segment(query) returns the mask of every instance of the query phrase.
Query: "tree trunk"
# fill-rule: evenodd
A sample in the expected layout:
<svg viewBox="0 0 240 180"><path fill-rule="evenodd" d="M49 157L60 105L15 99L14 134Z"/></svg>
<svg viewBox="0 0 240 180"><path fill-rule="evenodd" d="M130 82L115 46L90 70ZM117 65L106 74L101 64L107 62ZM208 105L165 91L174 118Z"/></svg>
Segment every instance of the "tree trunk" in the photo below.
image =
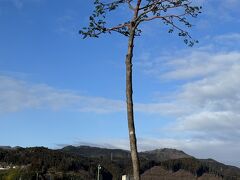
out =
<svg viewBox="0 0 240 180"><path fill-rule="evenodd" d="M133 168L133 172L134 180L140 180L139 160L138 156L137 147L137 142L136 138L134 120L133 102L132 93L133 95L132 86L132 61L134 44L135 28L131 27L133 28L130 28L130 34L128 42L128 51L126 57L126 94L127 112L128 122L129 136L130 142L131 156Z"/></svg>

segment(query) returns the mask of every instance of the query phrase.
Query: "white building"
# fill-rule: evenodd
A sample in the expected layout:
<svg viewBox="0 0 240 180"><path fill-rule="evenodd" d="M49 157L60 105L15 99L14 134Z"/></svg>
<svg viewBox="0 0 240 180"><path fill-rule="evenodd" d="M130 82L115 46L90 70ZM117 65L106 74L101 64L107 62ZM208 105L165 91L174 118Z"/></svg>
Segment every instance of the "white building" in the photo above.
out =
<svg viewBox="0 0 240 180"><path fill-rule="evenodd" d="M122 178L122 180L130 180L130 177L127 175L123 175Z"/></svg>
<svg viewBox="0 0 240 180"><path fill-rule="evenodd" d="M6 166L8 167L0 167L0 170L9 170L10 168L10 166Z"/></svg>

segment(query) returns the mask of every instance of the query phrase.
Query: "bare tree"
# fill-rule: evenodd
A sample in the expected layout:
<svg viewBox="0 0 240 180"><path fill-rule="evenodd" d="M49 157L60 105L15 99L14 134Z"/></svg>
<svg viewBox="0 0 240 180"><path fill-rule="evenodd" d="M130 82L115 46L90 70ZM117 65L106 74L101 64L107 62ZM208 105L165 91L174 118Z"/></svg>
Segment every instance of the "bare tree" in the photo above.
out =
<svg viewBox="0 0 240 180"><path fill-rule="evenodd" d="M99 37L99 35L108 33L117 32L127 37L128 37L128 48L126 57L125 61L126 65L126 95L127 111L130 145L134 180L140 180L139 161L138 153L137 148L137 143L135 131L134 120L133 102L132 93L133 95L132 86L132 63L134 44L134 40L136 36L140 36L142 31L140 25L149 21L158 20L162 21L165 25L169 27L168 32L172 33L176 31L178 35L182 37L185 43L189 46L193 46L197 41L192 38L186 29L193 27L189 20L192 18L196 18L200 12L201 8L200 6L193 5L191 0L113 0L110 2L105 3L100 0L95 0L94 5L95 9L92 14L89 18L89 26L83 28L79 32L84 38L89 37ZM132 12L132 16L127 21L118 23L114 26L108 27L106 18L108 14L113 11L118 9L121 6L127 6L128 10Z"/></svg>

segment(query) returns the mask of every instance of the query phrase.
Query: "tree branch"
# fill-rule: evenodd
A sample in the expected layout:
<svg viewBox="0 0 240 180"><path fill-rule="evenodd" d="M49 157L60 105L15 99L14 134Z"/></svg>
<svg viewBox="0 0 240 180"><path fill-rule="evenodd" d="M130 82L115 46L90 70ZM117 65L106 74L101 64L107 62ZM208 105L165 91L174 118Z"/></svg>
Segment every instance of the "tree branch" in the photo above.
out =
<svg viewBox="0 0 240 180"><path fill-rule="evenodd" d="M136 19L141 21L141 19L143 16L148 14L149 13L154 11L154 8L158 8L157 9L158 12L162 11L166 9L169 10L167 9L171 9L178 8L186 6L182 4L179 4L165 8L161 8L157 7L157 6L166 1L170 2L168 1L170 0L165 0L160 2L156 2L150 5L149 7L151 7L149 10L144 11L143 13L139 15L140 16ZM150 6L154 6L152 7Z"/></svg>
<svg viewBox="0 0 240 180"><path fill-rule="evenodd" d="M193 39L182 27L183 24L187 27L192 27L187 17L191 17L195 18L200 12L201 7L191 5L191 0L136 0L133 7L133 0L113 0L109 3L102 3L101 0L95 0L94 5L95 5L95 9L92 14L89 18L90 22L88 27L84 27L84 28L78 32L83 35L83 38L90 37L99 37L100 34L110 33L114 31L122 34L128 37L132 33L137 36L141 34L141 29L138 28L139 24L143 22L151 21L157 19L161 19L165 24L170 25L169 33L174 32L174 29L180 31L178 35L184 37L184 42L191 45L193 43L198 41L191 40ZM132 19L116 26L110 27L106 27L106 21L105 21L107 13L108 13L118 8L122 3L128 6L130 10L134 12Z"/></svg>
<svg viewBox="0 0 240 180"><path fill-rule="evenodd" d="M108 31L110 31L118 29L125 27L131 28L130 27L130 23L123 23L125 24L121 24L117 26L110 28L105 29Z"/></svg>
<svg viewBox="0 0 240 180"><path fill-rule="evenodd" d="M135 21L138 16L139 11L141 3L142 0L138 0L137 3L134 14L133 20Z"/></svg>
<svg viewBox="0 0 240 180"><path fill-rule="evenodd" d="M147 2L149 3L143 7L142 7L138 10L142 10L147 9L153 5L154 4L158 3L162 3L167 0L155 0L155 2L151 3L151 1Z"/></svg>
<svg viewBox="0 0 240 180"><path fill-rule="evenodd" d="M188 14L186 13L184 13L180 15L173 15L159 16L157 15L149 18L145 18L141 20L141 22L146 21L150 21L156 19L164 19L165 20L167 18L176 18L180 19L181 16L184 16Z"/></svg>
<svg viewBox="0 0 240 180"><path fill-rule="evenodd" d="M132 6L131 1L132 0L127 0L127 1L129 8L130 9L134 11L135 11L135 8Z"/></svg>

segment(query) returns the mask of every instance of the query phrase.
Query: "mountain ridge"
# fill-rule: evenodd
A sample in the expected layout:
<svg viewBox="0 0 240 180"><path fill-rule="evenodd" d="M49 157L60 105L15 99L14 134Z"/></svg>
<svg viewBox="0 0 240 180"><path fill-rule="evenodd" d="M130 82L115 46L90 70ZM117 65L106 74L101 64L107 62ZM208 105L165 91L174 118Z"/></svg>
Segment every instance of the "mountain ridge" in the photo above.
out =
<svg viewBox="0 0 240 180"><path fill-rule="evenodd" d="M111 156L116 156L124 158L129 158L130 156L130 151L127 150L106 148L97 147L85 146L74 146L70 145L62 148L61 151L66 152L70 152L79 155L90 157L101 157ZM157 160L161 161L171 159L186 158L188 158L193 157L180 150L168 148L161 148L163 149L158 149L147 151L143 151L139 152L139 156L153 160Z"/></svg>
<svg viewBox="0 0 240 180"><path fill-rule="evenodd" d="M124 174L131 174L132 169L131 166L130 152L126 150L94 147L86 146L67 146L60 149L56 149L54 150L43 147L17 148L0 148L0 163L9 164L14 166L27 168L14 173L19 175L18 177L22 176L22 173L33 172L39 172L39 175L46 179L51 176L66 179L69 177L79 179L92 179L96 178L97 167L99 163L103 167L102 174L107 180L118 179ZM139 153L141 165L140 167L142 176L147 180L153 177L152 173L158 176L165 174L167 179L178 176L183 176L189 179L190 177L189 172L192 177L210 177L211 180L213 176L219 179L224 177L229 179L236 180L240 179L240 169L236 167L223 164L211 159L197 159L180 150L166 148L142 152ZM30 174L27 174L26 177L34 177L34 173ZM5 176L12 172L10 171L2 175ZM0 180L1 178L1 170L0 172Z"/></svg>

